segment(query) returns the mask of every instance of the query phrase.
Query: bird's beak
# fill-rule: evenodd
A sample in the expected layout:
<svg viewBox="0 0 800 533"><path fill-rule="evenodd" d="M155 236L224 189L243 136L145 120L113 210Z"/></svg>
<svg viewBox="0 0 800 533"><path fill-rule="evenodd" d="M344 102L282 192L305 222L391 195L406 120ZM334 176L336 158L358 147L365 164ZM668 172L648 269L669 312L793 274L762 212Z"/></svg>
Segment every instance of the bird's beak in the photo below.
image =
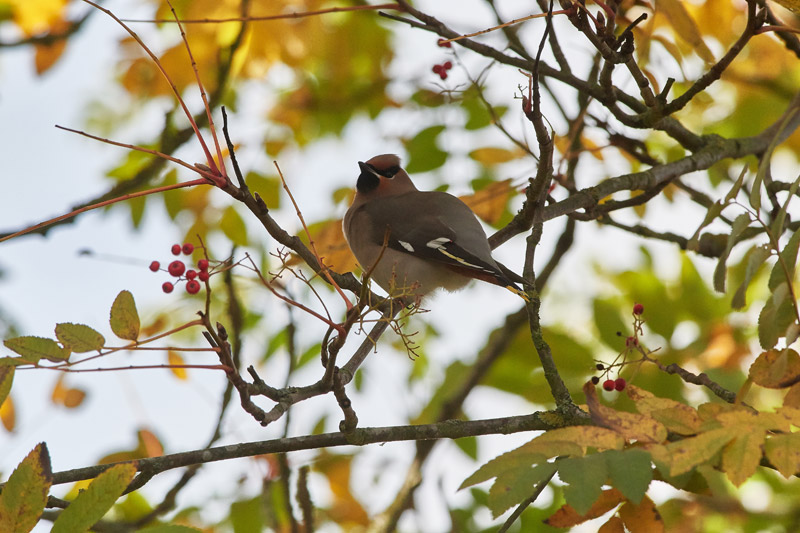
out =
<svg viewBox="0 0 800 533"><path fill-rule="evenodd" d="M378 187L380 183L380 175L376 172L374 167L366 163L359 161L358 164L360 168L361 172L357 181L357 190L362 193L366 194L372 191Z"/></svg>
<svg viewBox="0 0 800 533"><path fill-rule="evenodd" d="M370 165L359 160L358 164L360 169L362 173L374 174L376 173L374 168Z"/></svg>

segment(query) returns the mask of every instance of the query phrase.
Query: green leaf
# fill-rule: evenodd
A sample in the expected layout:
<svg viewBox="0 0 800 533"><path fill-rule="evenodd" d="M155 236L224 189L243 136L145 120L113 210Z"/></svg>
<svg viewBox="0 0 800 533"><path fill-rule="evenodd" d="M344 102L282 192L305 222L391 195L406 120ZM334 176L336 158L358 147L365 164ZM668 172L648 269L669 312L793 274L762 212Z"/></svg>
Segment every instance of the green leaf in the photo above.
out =
<svg viewBox="0 0 800 533"><path fill-rule="evenodd" d="M553 463L545 462L532 467L521 468L505 472L497 477L489 492L488 505L494 519L511 507L520 503L531 495L535 487L540 483L549 479L555 471L557 466Z"/></svg>
<svg viewBox="0 0 800 533"><path fill-rule="evenodd" d="M444 132L445 126L432 126L421 131L413 138L405 143L406 149L409 155L409 159L406 169L410 174L430 171L440 167L445 163L448 154L440 149L437 145L437 139L440 133Z"/></svg>
<svg viewBox="0 0 800 533"><path fill-rule="evenodd" d="M144 528L139 530L140 533L198 533L198 532L202 533L202 530L192 527L180 525L167 524Z"/></svg>
<svg viewBox="0 0 800 533"><path fill-rule="evenodd" d="M794 319L793 307L789 292L788 284L783 281L773 292L771 298L768 299L759 315L758 322L758 329L759 341L763 349L767 350L772 348L776 345L779 338L785 334L788 327Z"/></svg>
<svg viewBox="0 0 800 533"><path fill-rule="evenodd" d="M234 502L231 504L230 519L232 523L234 533L262 533L264 530L264 508L263 499L260 495L256 497L248 500Z"/></svg>
<svg viewBox="0 0 800 533"><path fill-rule="evenodd" d="M460 438L455 440L455 444L470 458L474 460L477 460L478 443L477 438L473 436L474 437L470 437Z"/></svg>
<svg viewBox="0 0 800 533"><path fill-rule="evenodd" d="M75 353L84 353L92 351L98 351L102 349L105 343L105 339L102 334L90 327L82 324L64 323L56 324L55 333L57 338L65 347Z"/></svg>
<svg viewBox="0 0 800 533"><path fill-rule="evenodd" d="M780 253L780 260L774 265L769 277L768 286L770 290L774 290L783 282L793 283L794 279L798 249L800 245L800 231L795 231L786 245ZM787 270L784 270L783 264L785 264Z"/></svg>
<svg viewBox="0 0 800 533"><path fill-rule="evenodd" d="M714 272L713 281L713 285L715 290L721 293L725 293L725 281L727 270L726 263L732 249L737 242L741 234L749 225L751 221L750 217L747 213L737 216L733 223L731 231L727 241L726 249L720 257L716 268Z"/></svg>
<svg viewBox="0 0 800 533"><path fill-rule="evenodd" d="M564 495L567 502L580 516L588 512L592 505L601 495L602 487L609 475L605 459L600 453L584 457L563 459L556 461L560 479L569 485L564 488Z"/></svg>
<svg viewBox="0 0 800 533"><path fill-rule="evenodd" d="M53 525L51 533L71 533L87 531L103 517L125 490L135 475L137 470L134 464L126 463L116 465L109 468L96 477L59 516Z"/></svg>
<svg viewBox="0 0 800 533"><path fill-rule="evenodd" d="M133 296L128 290L123 290L117 296L112 306L110 313L110 326L114 334L120 338L126 340L137 341L140 328L140 321Z"/></svg>
<svg viewBox="0 0 800 533"><path fill-rule="evenodd" d="M233 205L229 205L224 211L220 219L219 226L223 233L235 244L239 246L246 246L249 244L247 236L247 231L245 223Z"/></svg>
<svg viewBox="0 0 800 533"><path fill-rule="evenodd" d="M624 345L624 340L618 334L618 332L627 337L626 333L630 328L621 318L619 307L613 304L611 301L603 299L595 299L593 305L594 321L601 339L604 342L610 347L616 350Z"/></svg>
<svg viewBox="0 0 800 533"><path fill-rule="evenodd" d="M627 499L638 505L641 501L648 488L653 476L650 453L640 449L630 449L623 451L611 450L601 453L605 458L611 482Z"/></svg>
<svg viewBox="0 0 800 533"><path fill-rule="evenodd" d="M703 220L687 244L687 249L696 251L698 248L698 243L702 229L709 225L709 224L721 214L726 205L718 201L710 206Z"/></svg>
<svg viewBox="0 0 800 533"><path fill-rule="evenodd" d="M15 366L0 366L0 405L2 405L10 392L12 385L15 372Z"/></svg>
<svg viewBox="0 0 800 533"><path fill-rule="evenodd" d="M746 303L746 292L749 285L755 275L771 253L771 248L767 245L754 246L747 252L747 264L744 278L734 294L731 305L734 309L740 309L744 307Z"/></svg>
<svg viewBox="0 0 800 533"><path fill-rule="evenodd" d="M52 474L49 454L45 443L39 443L26 457L11 474L0 494L0 531L6 532L25 533L33 529L37 523L46 503L49 489L52 483Z"/></svg>
<svg viewBox="0 0 800 533"><path fill-rule="evenodd" d="M782 235L784 228L784 224L788 207L798 190L800 186L800 175L792 184L789 189L787 197L782 207L775 217L771 225L770 230L773 237L777 240ZM793 113L797 111L797 109L793 109Z"/></svg>
<svg viewBox="0 0 800 533"><path fill-rule="evenodd" d="M255 172L251 171L246 174L245 181L253 193L257 192L264 201L268 209L276 209L280 207L280 197L281 185L280 178L276 176L265 176Z"/></svg>
<svg viewBox="0 0 800 533"><path fill-rule="evenodd" d="M70 351L62 347L55 341L51 339L33 336L23 336L5 340L4 345L11 350L19 354L30 363L36 363L43 358L53 362L61 362L69 359Z"/></svg>

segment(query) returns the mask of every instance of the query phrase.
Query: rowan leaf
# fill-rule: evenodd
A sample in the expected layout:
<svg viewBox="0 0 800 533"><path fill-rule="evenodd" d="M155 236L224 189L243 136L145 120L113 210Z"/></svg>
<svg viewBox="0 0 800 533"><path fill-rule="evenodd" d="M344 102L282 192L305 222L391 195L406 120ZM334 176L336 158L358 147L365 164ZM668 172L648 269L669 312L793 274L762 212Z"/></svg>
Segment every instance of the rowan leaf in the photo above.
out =
<svg viewBox="0 0 800 533"><path fill-rule="evenodd" d="M640 442L661 443L667 439L667 430L663 425L650 416L639 414L618 411L600 404L595 385L588 381L583 388L588 408L593 421L600 426L614 430L628 440L635 440Z"/></svg>
<svg viewBox="0 0 800 533"><path fill-rule="evenodd" d="M105 343L105 339L102 334L90 327L82 324L64 323L56 324L55 333L57 338L65 347L75 353L83 353L101 350Z"/></svg>
<svg viewBox="0 0 800 533"><path fill-rule="evenodd" d="M606 451L601 454L605 459L612 486L618 489L629 500L637 504L641 501L647 490L653 477L650 453L644 450L634 448L621 451L613 450Z"/></svg>
<svg viewBox="0 0 800 533"><path fill-rule="evenodd" d="M69 533L86 531L100 520L122 494L135 475L137 470L135 465L128 463L110 467L95 478L84 491L80 492L67 508L63 510L54 523L51 533Z"/></svg>
<svg viewBox="0 0 800 533"><path fill-rule="evenodd" d="M779 255L780 259L775 263L770 274L768 284L769 290L774 291L782 282L793 283L798 251L800 244L800 230L793 233L790 239Z"/></svg>
<svg viewBox="0 0 800 533"><path fill-rule="evenodd" d="M478 217L488 224L492 225L497 223L503 214L509 199L515 190L511 187L511 179L507 179L499 182L494 182L472 194L459 197Z"/></svg>
<svg viewBox="0 0 800 533"><path fill-rule="evenodd" d="M23 460L11 474L0 493L0 531L6 532L25 533L32 530L37 523L44 509L50 487L52 483L52 474L49 454L45 443L39 443Z"/></svg>
<svg viewBox="0 0 800 533"><path fill-rule="evenodd" d="M772 435L765 440L764 447L765 456L776 469L787 479L800 473L800 433Z"/></svg>
<svg viewBox="0 0 800 533"><path fill-rule="evenodd" d="M563 505L555 513L545 520L546 524L553 527L563 528L572 527L583 523L589 520L602 516L625 500L625 498L619 490L615 489L603 490L600 496L586 513L580 514L572 507L568 504Z"/></svg>
<svg viewBox="0 0 800 533"><path fill-rule="evenodd" d="M526 154L520 149L513 150L504 148L494 147L484 147L473 150L468 154L470 158L485 166L490 166L503 163L517 159L518 159Z"/></svg>
<svg viewBox="0 0 800 533"><path fill-rule="evenodd" d="M748 227L751 222L750 215L745 213L738 216L734 221L729 235L727 239L726 247L719 259L713 275L713 285L715 290L721 293L725 293L725 284L727 269L726 263L731 251L739 239L743 231Z"/></svg>
<svg viewBox="0 0 800 533"><path fill-rule="evenodd" d="M753 428L748 431L748 427L740 426L742 430L738 434L734 440L725 446L722 457L722 468L726 473L733 484L738 487L754 474L762 456L761 447L764 442L766 433L763 429Z"/></svg>
<svg viewBox="0 0 800 533"><path fill-rule="evenodd" d="M800 356L795 350L789 349L782 350L769 350L760 354L750 367L749 372L749 377L757 384L766 388L781 389L792 385L796 383L800 380Z"/></svg>
<svg viewBox="0 0 800 533"><path fill-rule="evenodd" d="M0 366L0 406L5 400L9 394L12 386L15 373L15 366Z"/></svg>
<svg viewBox="0 0 800 533"><path fill-rule="evenodd" d="M223 234L235 244L239 246L247 246L249 243L246 225L241 216L233 205L231 205L224 209L219 221L219 227Z"/></svg>
<svg viewBox="0 0 800 533"><path fill-rule="evenodd" d="M426 172L436 169L442 166L447 159L448 154L440 149L437 145L437 137L445 130L444 126L439 125L426 128L421 131L413 138L405 142L405 146L409 156L409 160L406 166L406 171L410 174Z"/></svg>
<svg viewBox="0 0 800 533"><path fill-rule="evenodd" d="M632 532L663 533L666 529L663 520L654 503L649 497L645 496L639 505L629 502L624 503L619 511L619 515L628 530Z"/></svg>
<svg viewBox="0 0 800 533"><path fill-rule="evenodd" d="M67 360L70 355L70 351L62 347L55 341L51 339L33 336L23 336L4 340L4 345L11 350L21 355L27 363L35 364L41 359L46 359L53 362L62 362Z"/></svg>
<svg viewBox="0 0 800 533"><path fill-rule="evenodd" d="M187 369L182 367L181 365L185 365L185 362L182 356L177 352L173 350L168 350L167 355L169 365L179 365L177 366L170 366L170 370L177 379L182 380L186 380L188 377Z"/></svg>
<svg viewBox="0 0 800 533"><path fill-rule="evenodd" d="M117 296L111 307L110 316L110 326L114 334L120 338L126 340L137 341L140 328L140 322L138 313L133 296L129 291L123 290Z"/></svg>
<svg viewBox="0 0 800 533"><path fill-rule="evenodd" d="M758 246L753 246L747 253L747 260L745 274L743 280L735 292L731 302L732 309L742 309L746 304L746 292L752 280L758 271L771 254L771 248L767 245L762 245Z"/></svg>
<svg viewBox="0 0 800 533"><path fill-rule="evenodd" d="M511 507L520 503L530 496L536 486L548 479L554 474L556 467L555 463L544 462L534 466L529 466L507 471L498 475L489 492L488 505L494 519Z"/></svg>
<svg viewBox="0 0 800 533"><path fill-rule="evenodd" d="M678 0L656 0L655 5L657 12L665 15L678 36L692 47L692 48L702 60L709 64L714 62L714 56L703 40L702 35L696 23L687 10L683 3Z"/></svg>
<svg viewBox="0 0 800 533"><path fill-rule="evenodd" d="M786 335L787 330L795 319L793 303L791 299L788 284L784 281L773 291L772 295L766 302L759 315L758 322L758 332L760 345L763 349L768 350L774 347L780 337Z"/></svg>
<svg viewBox="0 0 800 533"><path fill-rule="evenodd" d="M711 430L680 441L668 444L666 448L669 454L670 470L670 476L677 476L711 460L725 445L736 437L736 431L726 427Z"/></svg>
<svg viewBox="0 0 800 533"><path fill-rule="evenodd" d="M563 459L556 461L558 467L559 479L568 484L563 490L566 501L578 514L583 515L587 513L598 499L602 492L601 488L608 478L608 470L605 459L601 454L595 454L584 457Z"/></svg>
<svg viewBox="0 0 800 533"><path fill-rule="evenodd" d="M608 521L607 521L598 529L598 533L625 533L624 523L620 517L616 516L611 516Z"/></svg>

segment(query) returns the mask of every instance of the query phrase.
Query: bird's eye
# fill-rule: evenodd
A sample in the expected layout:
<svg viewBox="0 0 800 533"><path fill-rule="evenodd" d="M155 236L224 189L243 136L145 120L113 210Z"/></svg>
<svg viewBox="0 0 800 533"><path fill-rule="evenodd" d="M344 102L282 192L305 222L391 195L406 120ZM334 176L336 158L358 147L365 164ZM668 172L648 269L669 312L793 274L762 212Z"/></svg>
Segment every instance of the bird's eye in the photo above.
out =
<svg viewBox="0 0 800 533"><path fill-rule="evenodd" d="M383 176L388 178L392 178L400 171L400 167L396 165L394 165L378 172Z"/></svg>

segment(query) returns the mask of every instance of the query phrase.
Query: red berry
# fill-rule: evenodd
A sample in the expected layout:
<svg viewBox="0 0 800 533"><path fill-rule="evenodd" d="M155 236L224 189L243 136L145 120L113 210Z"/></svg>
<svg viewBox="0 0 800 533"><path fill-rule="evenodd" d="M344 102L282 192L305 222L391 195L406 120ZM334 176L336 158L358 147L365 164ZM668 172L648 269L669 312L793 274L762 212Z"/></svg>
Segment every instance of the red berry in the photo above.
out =
<svg viewBox="0 0 800 533"><path fill-rule="evenodd" d="M197 278L197 271L190 269L191 270L187 270L185 275L188 280L193 280L196 276Z"/></svg>
<svg viewBox="0 0 800 533"><path fill-rule="evenodd" d="M447 61L441 65L446 70L448 70L452 68L452 66L453 66L451 61Z"/></svg>
<svg viewBox="0 0 800 533"><path fill-rule="evenodd" d="M149 269L154 272L156 272L158 271L160 267L160 263L157 261L152 261L149 266Z"/></svg>
<svg viewBox="0 0 800 533"><path fill-rule="evenodd" d="M197 265L200 271L207 271L209 267L209 263L207 259L202 259L198 261Z"/></svg>
<svg viewBox="0 0 800 533"><path fill-rule="evenodd" d="M638 346L638 340L636 337L630 336L631 337L627 337L625 343L628 348L635 346Z"/></svg>
<svg viewBox="0 0 800 533"><path fill-rule="evenodd" d="M186 291L190 294L194 294L198 293L201 287L200 283L196 280L191 280L187 282L186 287Z"/></svg>
<svg viewBox="0 0 800 533"><path fill-rule="evenodd" d="M610 379L607 379L603 384L603 389L607 391L613 391L615 388L615 381Z"/></svg>
<svg viewBox="0 0 800 533"><path fill-rule="evenodd" d="M173 291L174 287L172 283L170 282L164 282L162 285L162 291L165 293L170 293Z"/></svg>
<svg viewBox="0 0 800 533"><path fill-rule="evenodd" d="M179 277L183 274L185 270L185 266L183 262L179 260L177 260L170 263L168 267L168 271L171 275L175 277Z"/></svg>
<svg viewBox="0 0 800 533"><path fill-rule="evenodd" d="M194 250L194 245L190 243L184 243L182 247L182 250L183 254L188 255L192 254Z"/></svg>
<svg viewBox="0 0 800 533"><path fill-rule="evenodd" d="M440 47L445 47L450 48L452 47L452 43L447 41L444 39L438 39L437 41L437 45Z"/></svg>
<svg viewBox="0 0 800 533"><path fill-rule="evenodd" d="M644 308L643 304L637 303L633 306L633 314L638 316L642 314L643 314Z"/></svg>
<svg viewBox="0 0 800 533"><path fill-rule="evenodd" d="M445 70L441 70L439 73L440 78L443 80L447 79L448 76L446 71Z"/></svg>
<svg viewBox="0 0 800 533"><path fill-rule="evenodd" d="M432 72L439 74L441 73L443 69L442 65L436 64L432 67Z"/></svg>
<svg viewBox="0 0 800 533"><path fill-rule="evenodd" d="M620 377L614 381L614 389L617 391L621 391L625 389L626 385L626 381L624 378Z"/></svg>
<svg viewBox="0 0 800 533"><path fill-rule="evenodd" d="M198 275L198 279L203 282L207 282L210 277L210 273L206 270L201 270Z"/></svg>
<svg viewBox="0 0 800 533"><path fill-rule="evenodd" d="M171 246L171 251L173 255L180 255L180 254L182 250L182 246L179 244L175 244Z"/></svg>

